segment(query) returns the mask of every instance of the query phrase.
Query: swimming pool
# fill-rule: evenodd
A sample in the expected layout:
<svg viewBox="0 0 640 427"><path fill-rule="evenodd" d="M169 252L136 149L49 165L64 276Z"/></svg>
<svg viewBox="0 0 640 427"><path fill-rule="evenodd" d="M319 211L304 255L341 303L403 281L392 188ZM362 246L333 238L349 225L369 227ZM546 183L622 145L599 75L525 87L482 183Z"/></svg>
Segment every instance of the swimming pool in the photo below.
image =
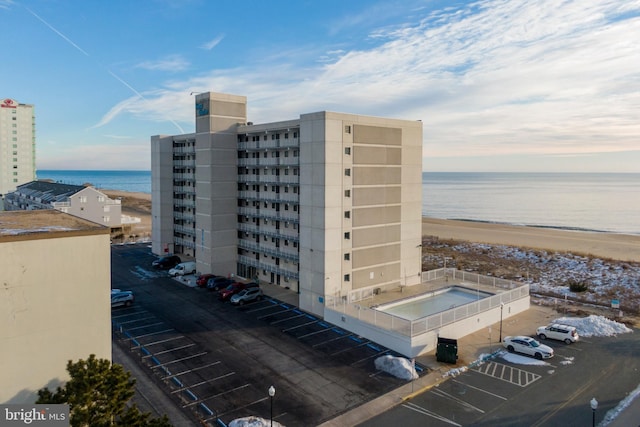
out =
<svg viewBox="0 0 640 427"><path fill-rule="evenodd" d="M453 286L415 297L377 306L376 310L396 316L411 321L419 319L483 299L493 296L495 294L459 286Z"/></svg>

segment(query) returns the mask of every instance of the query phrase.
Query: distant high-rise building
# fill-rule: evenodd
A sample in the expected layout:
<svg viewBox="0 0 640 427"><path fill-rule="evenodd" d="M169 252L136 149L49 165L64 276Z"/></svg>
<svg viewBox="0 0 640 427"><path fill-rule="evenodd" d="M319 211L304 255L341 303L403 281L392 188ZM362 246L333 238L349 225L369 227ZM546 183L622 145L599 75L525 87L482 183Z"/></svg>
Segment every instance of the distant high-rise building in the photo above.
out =
<svg viewBox="0 0 640 427"><path fill-rule="evenodd" d="M298 292L301 308L322 315L325 296L344 297L356 290L403 286L421 283L422 122L323 111L305 114L290 120L259 124L247 121L246 97L208 92L197 95L195 101L195 134L151 137L152 195L152 251L157 254L177 253L195 257L199 273L232 274L278 285Z"/></svg>
<svg viewBox="0 0 640 427"><path fill-rule="evenodd" d="M15 190L18 185L35 180L35 118L33 105L18 103L15 99L5 98L0 101L0 197Z"/></svg>

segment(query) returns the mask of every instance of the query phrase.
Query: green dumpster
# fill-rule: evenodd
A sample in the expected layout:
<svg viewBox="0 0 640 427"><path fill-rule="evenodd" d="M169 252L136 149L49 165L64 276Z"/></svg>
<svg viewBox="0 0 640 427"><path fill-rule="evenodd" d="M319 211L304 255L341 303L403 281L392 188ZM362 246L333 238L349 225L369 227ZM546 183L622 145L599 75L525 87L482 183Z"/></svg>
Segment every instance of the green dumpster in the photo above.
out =
<svg viewBox="0 0 640 427"><path fill-rule="evenodd" d="M452 339L438 337L437 347L436 351L436 355L437 361L441 362L454 364L457 363L458 356L457 351L458 353L457 339Z"/></svg>

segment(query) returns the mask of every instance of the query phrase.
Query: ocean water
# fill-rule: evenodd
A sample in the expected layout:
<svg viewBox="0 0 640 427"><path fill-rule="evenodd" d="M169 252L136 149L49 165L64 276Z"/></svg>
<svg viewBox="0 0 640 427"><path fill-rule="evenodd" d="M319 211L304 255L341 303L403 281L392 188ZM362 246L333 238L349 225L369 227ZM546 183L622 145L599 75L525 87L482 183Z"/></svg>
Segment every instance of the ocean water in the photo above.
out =
<svg viewBox="0 0 640 427"><path fill-rule="evenodd" d="M423 176L423 201L422 214L428 217L547 227L572 230L595 231L640 235L640 174L572 173L474 173L452 172L425 172ZM38 170L37 179L51 179L58 182L79 185L90 183L99 188L146 193L151 193L151 171L90 171Z"/></svg>
<svg viewBox="0 0 640 427"><path fill-rule="evenodd" d="M151 171L112 171L102 170L98 171L86 170L37 170L37 179L50 179L56 182L74 185L82 185L88 182L98 189L117 190L133 192L151 193Z"/></svg>
<svg viewBox="0 0 640 427"><path fill-rule="evenodd" d="M445 219L457 219L586 231L597 231L628 234L640 234L640 174L588 173L434 173L423 173L423 216Z"/></svg>

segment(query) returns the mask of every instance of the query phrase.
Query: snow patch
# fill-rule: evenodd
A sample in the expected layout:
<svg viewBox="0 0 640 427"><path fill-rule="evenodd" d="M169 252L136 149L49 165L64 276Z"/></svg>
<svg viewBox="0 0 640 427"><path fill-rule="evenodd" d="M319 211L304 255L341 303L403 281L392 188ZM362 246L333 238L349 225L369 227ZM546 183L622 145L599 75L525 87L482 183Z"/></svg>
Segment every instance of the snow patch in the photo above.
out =
<svg viewBox="0 0 640 427"><path fill-rule="evenodd" d="M578 318L564 317L557 319L553 322L576 327L579 335L584 337L605 336L614 336L618 334L633 332L633 330L621 323L608 319L603 316L591 315L586 318Z"/></svg>
<svg viewBox="0 0 640 427"><path fill-rule="evenodd" d="M517 354L510 353L503 351L498 353L498 356L507 361L515 364L528 365L548 366L549 364L547 362L529 357Z"/></svg>
<svg viewBox="0 0 640 427"><path fill-rule="evenodd" d="M408 380L416 379L419 377L412 363L408 359L401 357L396 357L389 355L385 355L375 359L375 365L376 369L386 372L398 378Z"/></svg>
<svg viewBox="0 0 640 427"><path fill-rule="evenodd" d="M284 427L283 425L275 421L271 425L271 420L269 420L254 416L239 418L234 420L229 423L228 427L269 427L272 425L275 427Z"/></svg>

